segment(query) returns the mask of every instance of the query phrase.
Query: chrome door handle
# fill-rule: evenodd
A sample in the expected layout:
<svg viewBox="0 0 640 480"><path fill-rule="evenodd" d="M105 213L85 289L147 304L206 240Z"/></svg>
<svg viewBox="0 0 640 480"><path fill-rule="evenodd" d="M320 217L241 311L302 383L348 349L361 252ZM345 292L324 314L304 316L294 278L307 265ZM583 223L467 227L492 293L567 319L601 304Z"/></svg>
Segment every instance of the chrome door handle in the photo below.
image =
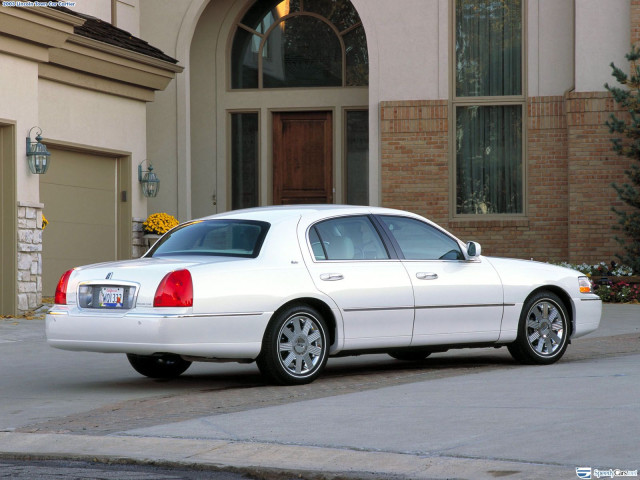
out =
<svg viewBox="0 0 640 480"><path fill-rule="evenodd" d="M438 278L438 276L436 273L418 272L417 274L416 272L416 277L421 280L434 280Z"/></svg>
<svg viewBox="0 0 640 480"><path fill-rule="evenodd" d="M339 273L325 273L320 275L320 279L324 281L336 281L344 279L343 275Z"/></svg>

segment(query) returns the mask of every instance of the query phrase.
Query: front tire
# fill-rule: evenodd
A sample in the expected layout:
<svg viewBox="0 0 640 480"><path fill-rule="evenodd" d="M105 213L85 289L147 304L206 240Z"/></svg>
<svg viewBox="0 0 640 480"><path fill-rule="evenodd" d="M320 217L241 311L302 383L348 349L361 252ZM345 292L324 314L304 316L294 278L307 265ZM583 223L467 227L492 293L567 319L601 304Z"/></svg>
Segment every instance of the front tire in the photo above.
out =
<svg viewBox="0 0 640 480"><path fill-rule="evenodd" d="M179 376L188 369L192 362L184 360L179 356L168 354L164 355L148 356L132 354L127 354L127 358L134 369L139 373L150 378L164 379L175 378Z"/></svg>
<svg viewBox="0 0 640 480"><path fill-rule="evenodd" d="M569 323L567 310L561 299L550 291L541 291L528 299L524 304L518 327L518 333L516 341L508 346L508 350L514 358L521 363L528 364L550 364L559 360L564 354L568 345L569 335Z"/></svg>
<svg viewBox="0 0 640 480"><path fill-rule="evenodd" d="M264 336L262 350L257 360L258 367L263 375L272 382L283 385L300 385L310 383L317 378L325 367L328 357L328 338L326 324L320 313L311 307L302 304L292 306L281 312L277 313L269 324Z"/></svg>

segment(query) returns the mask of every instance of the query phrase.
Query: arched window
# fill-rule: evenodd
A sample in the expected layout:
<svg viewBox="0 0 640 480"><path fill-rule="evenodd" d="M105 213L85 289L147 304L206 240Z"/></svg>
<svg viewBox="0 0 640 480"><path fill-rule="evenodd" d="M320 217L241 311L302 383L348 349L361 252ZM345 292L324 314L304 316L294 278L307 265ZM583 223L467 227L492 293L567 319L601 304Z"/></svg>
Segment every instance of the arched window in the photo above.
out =
<svg viewBox="0 0 640 480"><path fill-rule="evenodd" d="M231 54L231 89L363 86L368 85L368 61L366 37L360 18L349 0L258 0L247 12L238 24L235 32Z"/></svg>

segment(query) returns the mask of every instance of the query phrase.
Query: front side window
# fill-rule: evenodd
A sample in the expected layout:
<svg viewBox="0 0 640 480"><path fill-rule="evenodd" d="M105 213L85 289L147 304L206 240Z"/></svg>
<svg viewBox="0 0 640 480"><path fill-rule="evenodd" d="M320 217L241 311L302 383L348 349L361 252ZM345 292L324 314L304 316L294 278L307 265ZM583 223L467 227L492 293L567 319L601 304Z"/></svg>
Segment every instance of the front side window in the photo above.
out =
<svg viewBox="0 0 640 480"><path fill-rule="evenodd" d="M388 232L395 240L405 260L463 260L464 256L457 241L430 225L416 219L392 216L380 216L379 218L387 228Z"/></svg>
<svg viewBox="0 0 640 480"><path fill-rule="evenodd" d="M365 31L357 12L349 0L258 0L247 12L238 24L234 37L231 52L231 89L316 87L355 86L368 86L368 58Z"/></svg>
<svg viewBox="0 0 640 480"><path fill-rule="evenodd" d="M309 231L309 241L315 260L365 260L388 259L389 255L377 231L367 216L355 216L353 217L344 217L323 221L313 226Z"/></svg>
<svg viewBox="0 0 640 480"><path fill-rule="evenodd" d="M524 193L523 114L525 106L523 83L523 0L455 0L455 61L453 66L454 86L453 112L456 128L454 137L455 165L455 200L454 215L524 214Z"/></svg>
<svg viewBox="0 0 640 480"><path fill-rule="evenodd" d="M270 225L264 222L245 220L203 220L193 222L177 227L169 232L158 241L146 256L151 257L194 255L223 256L253 258L258 256L266 235L269 229Z"/></svg>

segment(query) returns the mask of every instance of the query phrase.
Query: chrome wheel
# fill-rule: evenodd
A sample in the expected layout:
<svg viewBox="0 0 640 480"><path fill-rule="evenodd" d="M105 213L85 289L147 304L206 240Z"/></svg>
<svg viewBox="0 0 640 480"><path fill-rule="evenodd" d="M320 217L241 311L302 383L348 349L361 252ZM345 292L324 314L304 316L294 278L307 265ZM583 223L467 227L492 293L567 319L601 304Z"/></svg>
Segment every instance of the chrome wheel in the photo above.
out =
<svg viewBox="0 0 640 480"><path fill-rule="evenodd" d="M295 314L286 321L282 326L278 335L278 341L279 359L282 366L292 374L297 375L306 375L314 369L322 358L323 352L323 337L320 332L320 328L315 318L307 314Z"/></svg>
<svg viewBox="0 0 640 480"><path fill-rule="evenodd" d="M292 306L276 314L268 326L264 336L262 350L256 361L261 372L270 380L279 384L298 385L312 382L321 372L327 362L328 354L328 340L326 325L324 320L317 310L309 306L300 304Z"/></svg>
<svg viewBox="0 0 640 480"><path fill-rule="evenodd" d="M565 343L564 339L566 331L566 320L559 306L549 300L542 300L535 304L529 311L527 318L527 339L532 349L536 351L539 355L552 355L558 351Z"/></svg>
<svg viewBox="0 0 640 480"><path fill-rule="evenodd" d="M508 346L509 351L518 362L529 364L548 364L553 363L560 359L565 353L570 335L567 310L562 300L552 292L540 291L525 301L520 319L516 341Z"/></svg>

